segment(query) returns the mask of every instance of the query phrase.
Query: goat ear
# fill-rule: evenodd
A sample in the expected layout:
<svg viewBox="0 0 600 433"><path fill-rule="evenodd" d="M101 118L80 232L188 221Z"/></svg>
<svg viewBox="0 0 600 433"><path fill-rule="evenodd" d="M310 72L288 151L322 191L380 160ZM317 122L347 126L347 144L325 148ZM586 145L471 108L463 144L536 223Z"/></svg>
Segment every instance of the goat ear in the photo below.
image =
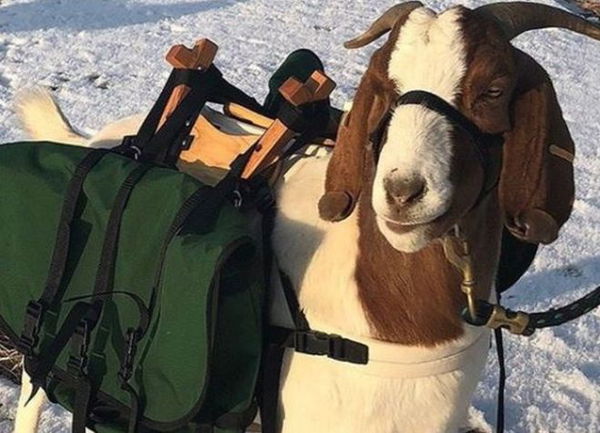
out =
<svg viewBox="0 0 600 433"><path fill-rule="evenodd" d="M569 219L574 199L573 159L574 153L574 144L562 115L552 83L546 71L530 57L522 52L515 50L520 75L511 109L513 126L511 130L505 134L504 157L499 193L506 219L506 226L516 237L531 243L551 243L557 238L559 229Z"/></svg>
<svg viewBox="0 0 600 433"><path fill-rule="evenodd" d="M361 81L354 99L352 108L339 127L336 144L327 171L325 191L319 202L319 213L322 219L329 221L339 221L348 217L354 209L361 191L365 173L366 158L370 135L378 126L388 107L381 91L377 91L376 79L369 69Z"/></svg>

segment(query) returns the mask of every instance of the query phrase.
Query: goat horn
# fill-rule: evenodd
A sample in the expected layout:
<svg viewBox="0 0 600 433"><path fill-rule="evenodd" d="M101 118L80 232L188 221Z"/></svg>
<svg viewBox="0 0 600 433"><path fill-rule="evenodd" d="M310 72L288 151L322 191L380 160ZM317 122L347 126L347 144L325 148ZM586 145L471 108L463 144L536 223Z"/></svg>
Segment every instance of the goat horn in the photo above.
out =
<svg viewBox="0 0 600 433"><path fill-rule="evenodd" d="M531 30L553 27L568 29L577 33L591 37L600 41L600 26L594 24L582 18L557 8L552 7L540 4L525 2L505 2L486 5L476 9L492 16L498 20L509 40L514 38L524 32Z"/></svg>
<svg viewBox="0 0 600 433"><path fill-rule="evenodd" d="M399 20L407 15L414 10L424 5L419 1L409 1L392 7L388 10L372 24L368 30L361 35L344 43L345 48L353 49L362 47L377 39L386 33L390 31Z"/></svg>

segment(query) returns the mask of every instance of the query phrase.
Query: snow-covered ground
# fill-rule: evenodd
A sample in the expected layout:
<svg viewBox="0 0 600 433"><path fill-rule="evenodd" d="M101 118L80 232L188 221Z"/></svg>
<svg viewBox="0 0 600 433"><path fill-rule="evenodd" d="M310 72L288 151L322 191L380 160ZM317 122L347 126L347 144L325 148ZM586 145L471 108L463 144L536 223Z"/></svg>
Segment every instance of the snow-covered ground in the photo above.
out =
<svg viewBox="0 0 600 433"><path fill-rule="evenodd" d="M170 71L163 59L167 48L175 43L191 43L199 37L209 37L220 45L217 63L228 79L259 98L265 97L268 76L290 51L300 47L310 47L323 58L328 72L339 84L332 101L339 106L350 99L373 47L358 51L343 50L342 42L360 32L383 10L393 4L393 0L58 0L0 0L0 143L24 138L11 107L16 90L38 84L52 87L74 125L91 132L107 122L151 107ZM574 214L556 244L542 249L529 273L505 296L507 304L527 310L542 310L577 298L600 282L600 143L600 43L562 30L543 30L521 36L515 43L540 61L551 74L577 147L577 197ZM507 392L507 433L600 433L600 310L562 328L542 331L529 339L507 337L508 383ZM472 413L474 420L490 430L495 418L496 362L492 355L484 380L477 390ZM0 378L0 433L10 432L18 391ZM69 418L60 408L49 408L44 414L41 431L56 433L69 431ZM453 0L424 1L438 11L453 4ZM465 6L478 6L482 1L465 0ZM566 5L564 1L546 0L547 5Z"/></svg>

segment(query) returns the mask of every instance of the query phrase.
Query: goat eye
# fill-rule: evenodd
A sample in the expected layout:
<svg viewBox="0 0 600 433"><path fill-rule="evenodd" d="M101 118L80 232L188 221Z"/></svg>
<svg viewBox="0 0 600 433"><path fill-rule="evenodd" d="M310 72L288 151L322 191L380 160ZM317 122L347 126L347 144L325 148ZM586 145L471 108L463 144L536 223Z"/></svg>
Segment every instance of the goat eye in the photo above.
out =
<svg viewBox="0 0 600 433"><path fill-rule="evenodd" d="M503 95L503 89L502 89L498 87L490 87L486 92L486 96L490 98L498 98Z"/></svg>

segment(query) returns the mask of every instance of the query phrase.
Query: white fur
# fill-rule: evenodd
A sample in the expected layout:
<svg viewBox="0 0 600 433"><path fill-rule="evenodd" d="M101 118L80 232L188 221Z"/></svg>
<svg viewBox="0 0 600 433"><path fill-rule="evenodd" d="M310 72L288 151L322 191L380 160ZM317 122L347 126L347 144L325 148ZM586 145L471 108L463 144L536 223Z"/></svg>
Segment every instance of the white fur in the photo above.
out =
<svg viewBox="0 0 600 433"><path fill-rule="evenodd" d="M40 415L43 407L47 400L47 398L44 391L40 389L34 397L29 400L32 392L32 384L30 383L30 379L23 368L22 379L22 385L18 403L17 411L14 428L14 433L37 433Z"/></svg>
<svg viewBox="0 0 600 433"><path fill-rule="evenodd" d="M283 433L456 433L464 423L469 402L486 360L485 354L472 357L453 372L414 378L367 374L355 366L318 357L287 353L281 383L281 397ZM333 224L320 221L317 212L317 202L323 190L325 171L330 156L327 150L309 147L303 155L297 156L289 163L290 167L277 190L279 209L273 238L275 251L281 266L290 277L299 295L300 303L313 327L326 332L338 330L349 336L372 337L365 315L358 298L354 273L357 254L358 225L356 213L344 222ZM457 352L472 344L472 335L466 332L463 337L449 344L433 348L398 346L394 351L399 363L414 358L416 354L431 360L442 358L452 351ZM122 135L133 134L139 125L139 117L106 127L103 132L86 143L92 147L98 142L118 144ZM18 409L16 433L34 433L42 401L37 399L35 403ZM24 385L23 396L28 393ZM36 133L43 136L41 128Z"/></svg>
<svg viewBox="0 0 600 433"><path fill-rule="evenodd" d="M407 378L372 374L355 366L322 358L287 352L282 376L281 394L283 433L325 432L330 433L456 433L465 422L468 405L486 361L486 353L475 356L455 371L427 377ZM329 158L324 149L315 156L315 151L309 148L310 158L303 158L287 175L276 193L280 209L273 238L275 251L279 264L290 277L298 291L300 303L312 327L325 332L341 332L346 336L372 336L358 298L356 281L354 277L358 231L356 213L342 222L333 224L320 221L317 212L317 202L323 191L325 168ZM466 334L454 343L429 349L397 345L395 355L398 361L413 359L416 353L429 359L443 358L450 348L457 351L472 344L472 335Z"/></svg>
<svg viewBox="0 0 600 433"><path fill-rule="evenodd" d="M389 126L387 139L382 148L378 164L373 191L373 207L379 216L379 228L394 248L410 252L426 246L428 239L422 227L400 235L386 227L385 220L395 220L387 201L383 179L408 179L418 176L426 181L426 191L423 197L408 209L406 214L400 222L405 225L427 224L446 212L452 200L453 186L449 179L452 159L451 126L444 117L424 107L413 105L404 105L395 109ZM449 102L453 103L466 69L466 52L459 21L461 9L451 9L439 15L426 8L420 8L413 11L402 28L395 48L392 53L388 73L396 85L399 95L412 90L424 90L433 93Z"/></svg>
<svg viewBox="0 0 600 433"><path fill-rule="evenodd" d="M36 140L54 141L68 144L83 145L88 137L76 131L70 124L64 115L51 94L40 88L21 91L16 98L15 108L23 127L31 139Z"/></svg>

